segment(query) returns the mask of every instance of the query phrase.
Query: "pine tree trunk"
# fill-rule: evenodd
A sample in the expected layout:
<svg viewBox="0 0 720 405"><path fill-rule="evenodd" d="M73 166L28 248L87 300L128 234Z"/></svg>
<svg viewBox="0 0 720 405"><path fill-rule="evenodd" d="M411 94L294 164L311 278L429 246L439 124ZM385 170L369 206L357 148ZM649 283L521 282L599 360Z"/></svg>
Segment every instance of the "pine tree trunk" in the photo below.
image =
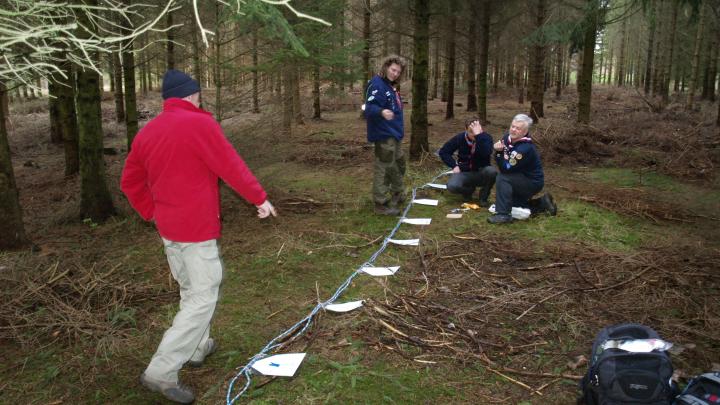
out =
<svg viewBox="0 0 720 405"><path fill-rule="evenodd" d="M578 82L578 113L577 122L583 124L590 124L591 108L592 82L594 63L594 55L597 31L598 19L598 0L587 0L590 6L585 23L583 39L583 43L582 72Z"/></svg>
<svg viewBox="0 0 720 405"><path fill-rule="evenodd" d="M317 120L321 120L321 111L320 88L320 65L316 60L313 64L313 68L312 72L313 82L313 119Z"/></svg>
<svg viewBox="0 0 720 405"><path fill-rule="evenodd" d="M651 2L650 6L649 17L648 47L647 48L646 62L644 82L644 93L646 96L650 93L653 68L653 53L655 37L656 23L656 14L655 16L656 8L655 2Z"/></svg>
<svg viewBox="0 0 720 405"><path fill-rule="evenodd" d="M28 242L24 228L22 211L19 200L19 193L16 185L12 163L6 124L7 119L5 108L0 108L0 224L2 224L2 232L0 232L0 250L18 248L25 246ZM8 96L4 83L0 83L0 98L4 104Z"/></svg>
<svg viewBox="0 0 720 405"><path fill-rule="evenodd" d="M103 137L101 107L101 95L99 85L99 75L94 71L87 69L77 71L77 80L76 103L79 132L80 172L81 194L80 213L82 219L88 218L95 222L101 222L112 216L115 212L112 200L105 179L105 166L103 156ZM90 38L90 33L84 27L93 27L86 16L81 13L78 17L79 28L76 35L80 38ZM97 0L82 0L81 4L92 7L97 6Z"/></svg>
<svg viewBox="0 0 720 405"><path fill-rule="evenodd" d="M685 106L687 110L693 110L694 99L699 78L700 56L700 52L703 40L702 37L704 29L705 2L703 2L700 8L698 19L698 23L694 46L688 91Z"/></svg>
<svg viewBox="0 0 720 405"><path fill-rule="evenodd" d="M671 7L672 8L671 19L669 29L669 39L665 45L667 49L665 63L663 69L661 93L662 101L662 105L665 106L669 103L669 89L670 79L672 72L672 67L674 48L676 25L677 27L677 18L679 6L679 0L672 0Z"/></svg>
<svg viewBox="0 0 720 405"><path fill-rule="evenodd" d="M59 123L59 117L57 101L57 88L58 84L51 78L48 82L48 95L49 93L48 102L49 109L50 129L50 139L53 144L62 144L62 134Z"/></svg>
<svg viewBox="0 0 720 405"><path fill-rule="evenodd" d="M530 102L531 102L529 116L537 123L540 117L544 117L544 65L545 55L544 38L535 39L535 43L531 45L531 50L528 86ZM538 0L537 3L535 25L536 30L541 30L545 20L546 0Z"/></svg>
<svg viewBox="0 0 720 405"><path fill-rule="evenodd" d="M282 75L282 83L281 94L283 109L283 131L290 136L292 128L293 110L292 79L291 81L292 76L290 71L290 67L287 66L283 68Z"/></svg>
<svg viewBox="0 0 720 405"><path fill-rule="evenodd" d="M113 67L114 73L113 77L114 81L114 89L115 87L114 95L116 115L116 120L119 124L125 120L124 98L123 85L123 68L120 57L119 52L113 52L111 56L113 63Z"/></svg>
<svg viewBox="0 0 720 405"><path fill-rule="evenodd" d="M79 150L79 133L76 114L75 100L76 86L73 68L72 64L66 59L66 54L58 55L58 59L63 61L58 66L64 73L66 77L57 73L52 76L52 80L54 84L56 99L58 127L64 147L65 167L65 176L70 176L79 172L80 165Z"/></svg>
<svg viewBox="0 0 720 405"><path fill-rule="evenodd" d="M122 52L122 64L124 87L124 103L126 108L125 115L125 120L127 143L127 149L130 151L133 140L138 131L137 105L136 96L135 73L135 67L134 54L132 51L133 43L125 44L127 51Z"/></svg>
<svg viewBox="0 0 720 405"><path fill-rule="evenodd" d="M440 46L440 39L438 35L436 35L434 40L433 53L433 84L431 88L430 96L430 100L435 100L438 96L438 87L440 79L440 62L439 64L440 56L439 50Z"/></svg>
<svg viewBox="0 0 720 405"><path fill-rule="evenodd" d="M562 86L564 74L563 68L564 64L565 46L562 44L556 44L556 66L555 89L556 87L555 95L555 99L558 100L562 97Z"/></svg>
<svg viewBox="0 0 720 405"><path fill-rule="evenodd" d="M428 84L429 52L429 23L430 17L429 0L414 0L415 19L413 40L414 52L414 76L412 82L412 103L411 124L410 159L415 160L420 159L423 153L429 151L428 134L427 100Z"/></svg>
<svg viewBox="0 0 720 405"><path fill-rule="evenodd" d="M252 75L252 101L253 105L252 110L253 113L260 113L259 102L259 98L258 67L258 37L257 28L254 28L252 34L252 62L253 66Z"/></svg>
<svg viewBox="0 0 720 405"><path fill-rule="evenodd" d="M489 122L487 116L488 71L489 49L490 19L490 0L483 0L479 5L479 11L480 15L479 22L480 26L479 35L479 48L478 75L478 88L477 92L478 98L478 117L483 125Z"/></svg>
<svg viewBox="0 0 720 405"><path fill-rule="evenodd" d="M621 25L620 36L620 47L618 59L618 65L616 81L616 85L619 87L624 86L625 82L625 71L626 37L626 31L627 20L628 19L624 18Z"/></svg>
<svg viewBox="0 0 720 405"><path fill-rule="evenodd" d="M201 66L201 50L199 42L198 34L194 28L191 35L192 41L192 51L193 71L193 75L198 82L199 82L201 87L203 86L204 82L203 70Z"/></svg>
<svg viewBox="0 0 720 405"><path fill-rule="evenodd" d="M166 22L168 28L166 32L167 38L167 69L175 69L174 29L170 28L174 25L173 18L173 13L168 11Z"/></svg>
<svg viewBox="0 0 720 405"><path fill-rule="evenodd" d="M468 4L472 10L471 15L473 15L473 21L470 21L470 29L468 39L467 68L467 87L468 91L467 98L467 106L466 111L477 111L476 79L476 61L477 45L475 41L478 35L478 28L476 14L474 7L475 1L473 0L469 0Z"/></svg>
<svg viewBox="0 0 720 405"><path fill-rule="evenodd" d="M711 48L713 51L709 62L710 66L708 77L708 83L709 99L712 103L716 101L716 81L718 70L718 63L720 59L720 50L718 50L719 43L717 35L712 37L712 41ZM718 35L720 35L720 26L717 30Z"/></svg>
<svg viewBox="0 0 720 405"><path fill-rule="evenodd" d="M298 68L295 64L291 70L292 78L292 99L293 115L295 124L299 125L303 125L305 124L301 106L300 84L300 78Z"/></svg>
<svg viewBox="0 0 720 405"><path fill-rule="evenodd" d="M371 79L372 75L370 64L370 53L371 31L371 12L368 4L365 8L363 19L363 42L364 40L362 56L363 70L365 76L365 83Z"/></svg>
<svg viewBox="0 0 720 405"><path fill-rule="evenodd" d="M454 8L451 1L451 7L450 12L452 13L449 18L449 22L447 28L447 43L446 47L447 51L447 64L446 71L447 89L446 110L445 119L449 119L454 118L454 93L455 89L456 47L455 34L457 18L454 12Z"/></svg>

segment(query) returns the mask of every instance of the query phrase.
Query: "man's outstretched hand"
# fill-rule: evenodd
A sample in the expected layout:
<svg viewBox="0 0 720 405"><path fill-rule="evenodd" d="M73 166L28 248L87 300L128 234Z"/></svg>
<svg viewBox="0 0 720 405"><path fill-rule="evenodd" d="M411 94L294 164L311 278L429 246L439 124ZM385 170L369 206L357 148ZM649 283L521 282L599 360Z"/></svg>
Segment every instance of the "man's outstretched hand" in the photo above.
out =
<svg viewBox="0 0 720 405"><path fill-rule="evenodd" d="M261 204L256 206L257 207L258 217L261 218L266 218L272 215L273 217L277 217L277 213L275 207L271 204L269 200L267 200Z"/></svg>

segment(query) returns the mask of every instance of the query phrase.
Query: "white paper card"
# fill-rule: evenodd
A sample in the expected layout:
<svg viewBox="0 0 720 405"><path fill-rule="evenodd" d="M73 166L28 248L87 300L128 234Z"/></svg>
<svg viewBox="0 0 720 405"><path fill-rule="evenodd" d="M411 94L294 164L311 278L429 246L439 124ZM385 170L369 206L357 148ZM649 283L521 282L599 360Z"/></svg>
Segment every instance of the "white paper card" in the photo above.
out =
<svg viewBox="0 0 720 405"><path fill-rule="evenodd" d="M419 244L420 239L407 239L403 240L393 239L389 239L388 242L391 243L399 245L408 246L418 246Z"/></svg>
<svg viewBox="0 0 720 405"><path fill-rule="evenodd" d="M413 225L430 225L430 224L432 220L431 218L403 218L402 222L405 223Z"/></svg>
<svg viewBox="0 0 720 405"><path fill-rule="evenodd" d="M391 267L363 267L360 271L373 276L388 276L393 275L399 270L400 266L395 266Z"/></svg>
<svg viewBox="0 0 720 405"><path fill-rule="evenodd" d="M425 186L432 188L441 189L447 189L447 185L443 184L431 183L427 183Z"/></svg>
<svg viewBox="0 0 720 405"><path fill-rule="evenodd" d="M336 312L348 312L363 306L363 300L357 300L359 301L354 301L336 304L330 304L325 306L324 308L329 311Z"/></svg>
<svg viewBox="0 0 720 405"><path fill-rule="evenodd" d="M287 354L283 354L275 355L261 359L254 363L251 367L256 371L267 376L279 376L292 377L302 362L306 354L307 353L289 353Z"/></svg>
<svg viewBox="0 0 720 405"><path fill-rule="evenodd" d="M413 199L413 204L427 205L432 206L437 206L438 204L438 200L430 199L415 199L414 201Z"/></svg>

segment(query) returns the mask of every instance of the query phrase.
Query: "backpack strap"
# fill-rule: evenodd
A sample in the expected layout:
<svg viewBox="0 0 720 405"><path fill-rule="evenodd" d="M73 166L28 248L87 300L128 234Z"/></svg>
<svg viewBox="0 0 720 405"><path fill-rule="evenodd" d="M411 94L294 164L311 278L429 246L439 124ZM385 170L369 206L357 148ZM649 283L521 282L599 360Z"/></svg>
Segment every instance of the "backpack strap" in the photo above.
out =
<svg viewBox="0 0 720 405"><path fill-rule="evenodd" d="M710 405L709 403L694 396L689 394L686 394L679 396L676 401L677 404L680 401L684 401L683 403L690 405Z"/></svg>

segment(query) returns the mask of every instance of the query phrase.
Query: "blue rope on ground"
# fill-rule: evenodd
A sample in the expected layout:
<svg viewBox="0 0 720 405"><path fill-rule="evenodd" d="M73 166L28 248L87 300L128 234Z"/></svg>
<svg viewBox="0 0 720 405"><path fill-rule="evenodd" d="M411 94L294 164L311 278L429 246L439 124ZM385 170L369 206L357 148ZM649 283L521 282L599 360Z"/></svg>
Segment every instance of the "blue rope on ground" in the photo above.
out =
<svg viewBox="0 0 720 405"><path fill-rule="evenodd" d="M321 309L337 300L340 296L350 285L353 279L359 274L362 268L372 266L375 261L384 251L387 247L389 242L400 228L402 221L407 215L412 205L412 201L415 200L417 190L427 187L424 185L412 188L412 196L397 223L389 234L384 240L379 249L365 262L360 266L340 285L332 296L327 300L317 304L309 314L285 331L273 339L244 366L240 370L230 381L226 397L226 405L231 405L247 391L252 381L252 374L251 367L257 361L267 356L267 354L281 345L285 338L293 335L293 339L303 335L312 323L313 318ZM231 398L232 393L236 383L241 376L245 377L245 384L238 394ZM443 171L427 183L432 183L445 174Z"/></svg>

